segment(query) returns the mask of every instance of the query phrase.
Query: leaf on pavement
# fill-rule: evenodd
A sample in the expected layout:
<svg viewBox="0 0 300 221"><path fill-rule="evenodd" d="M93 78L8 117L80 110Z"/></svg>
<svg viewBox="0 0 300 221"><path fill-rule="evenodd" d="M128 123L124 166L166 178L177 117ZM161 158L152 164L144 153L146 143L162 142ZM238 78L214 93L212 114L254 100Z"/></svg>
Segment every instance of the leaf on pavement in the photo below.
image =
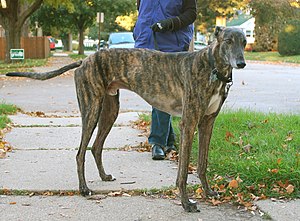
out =
<svg viewBox="0 0 300 221"><path fill-rule="evenodd" d="M221 201L213 198L211 201L214 206L216 206L222 203Z"/></svg>
<svg viewBox="0 0 300 221"><path fill-rule="evenodd" d="M197 172L197 167L191 164L189 164L188 168L188 172L189 174L193 174Z"/></svg>
<svg viewBox="0 0 300 221"><path fill-rule="evenodd" d="M6 151L5 151L1 149L0 150L0 159L4 159L6 156Z"/></svg>
<svg viewBox="0 0 300 221"><path fill-rule="evenodd" d="M108 196L113 197L122 196L122 192L120 191L115 191L117 192L112 192L108 193Z"/></svg>

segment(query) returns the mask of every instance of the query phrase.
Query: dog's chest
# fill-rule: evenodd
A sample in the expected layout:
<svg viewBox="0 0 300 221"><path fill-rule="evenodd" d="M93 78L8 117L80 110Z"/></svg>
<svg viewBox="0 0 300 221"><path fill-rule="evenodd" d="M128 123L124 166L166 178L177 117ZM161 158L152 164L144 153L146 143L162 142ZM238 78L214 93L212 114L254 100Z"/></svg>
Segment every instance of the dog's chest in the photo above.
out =
<svg viewBox="0 0 300 221"><path fill-rule="evenodd" d="M221 104L223 98L223 94L221 90L222 90L222 84L220 84L220 85L216 90L211 98L205 114L205 115L209 115L215 113L219 108L219 107Z"/></svg>

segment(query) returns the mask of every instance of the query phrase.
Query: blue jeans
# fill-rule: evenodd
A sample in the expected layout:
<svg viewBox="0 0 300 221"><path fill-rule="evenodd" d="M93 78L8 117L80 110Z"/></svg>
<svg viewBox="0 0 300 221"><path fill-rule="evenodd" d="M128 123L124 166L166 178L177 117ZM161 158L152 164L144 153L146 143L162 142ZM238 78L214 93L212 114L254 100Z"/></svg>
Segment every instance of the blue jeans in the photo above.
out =
<svg viewBox="0 0 300 221"><path fill-rule="evenodd" d="M175 135L172 126L171 117L172 116L167 113L161 111L153 107L152 110L152 118L150 134L148 140L150 144L157 144L164 147L174 145L175 141Z"/></svg>

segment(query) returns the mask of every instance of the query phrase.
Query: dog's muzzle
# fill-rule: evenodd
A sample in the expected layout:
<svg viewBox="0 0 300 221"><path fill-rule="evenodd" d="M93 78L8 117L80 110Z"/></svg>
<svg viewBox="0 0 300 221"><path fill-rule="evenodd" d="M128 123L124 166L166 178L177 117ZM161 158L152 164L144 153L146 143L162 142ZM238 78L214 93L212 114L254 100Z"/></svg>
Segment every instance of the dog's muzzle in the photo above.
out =
<svg viewBox="0 0 300 221"><path fill-rule="evenodd" d="M238 61L240 62L236 62L238 63L236 64L238 69L243 69L246 65L247 64L243 61Z"/></svg>

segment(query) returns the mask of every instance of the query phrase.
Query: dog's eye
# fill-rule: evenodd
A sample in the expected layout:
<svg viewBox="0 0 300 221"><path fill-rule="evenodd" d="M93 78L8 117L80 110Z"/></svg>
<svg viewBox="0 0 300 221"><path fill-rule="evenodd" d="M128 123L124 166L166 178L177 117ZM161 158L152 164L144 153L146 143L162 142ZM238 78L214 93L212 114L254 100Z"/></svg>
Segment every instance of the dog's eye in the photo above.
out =
<svg viewBox="0 0 300 221"><path fill-rule="evenodd" d="M227 44L232 44L234 42L230 39L227 39L225 40Z"/></svg>

